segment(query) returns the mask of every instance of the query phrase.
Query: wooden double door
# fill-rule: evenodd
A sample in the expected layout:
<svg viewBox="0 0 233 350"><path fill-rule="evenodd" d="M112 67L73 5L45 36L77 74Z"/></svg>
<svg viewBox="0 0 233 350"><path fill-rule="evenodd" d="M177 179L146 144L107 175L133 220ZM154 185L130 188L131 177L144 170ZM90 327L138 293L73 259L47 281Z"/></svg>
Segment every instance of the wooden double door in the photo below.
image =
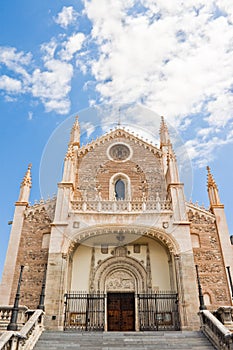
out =
<svg viewBox="0 0 233 350"><path fill-rule="evenodd" d="M135 331L135 297L134 293L114 293L112 292L107 294L107 315L108 331Z"/></svg>

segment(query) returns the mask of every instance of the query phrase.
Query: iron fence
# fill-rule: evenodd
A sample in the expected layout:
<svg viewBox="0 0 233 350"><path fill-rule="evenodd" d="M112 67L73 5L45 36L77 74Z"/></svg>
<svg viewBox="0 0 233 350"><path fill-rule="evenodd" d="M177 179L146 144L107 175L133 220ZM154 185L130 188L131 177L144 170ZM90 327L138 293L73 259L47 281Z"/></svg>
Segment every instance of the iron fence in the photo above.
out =
<svg viewBox="0 0 233 350"><path fill-rule="evenodd" d="M178 297L177 293L169 292L156 292L158 293L137 294L138 302L139 325L140 331L179 330L180 328L179 316L178 305Z"/></svg>
<svg viewBox="0 0 233 350"><path fill-rule="evenodd" d="M180 330L178 303L178 295L174 292L158 292L156 293L142 293L135 295L137 302L137 316L139 328L140 331L158 331L162 330L166 331L170 331ZM65 307L64 330L95 331L104 331L105 319L105 298L107 298L106 294L101 292L99 293L73 292L65 293Z"/></svg>
<svg viewBox="0 0 233 350"><path fill-rule="evenodd" d="M64 330L73 329L84 331L104 331L105 300L105 293L93 293L89 294L84 292L73 292L65 294L65 309Z"/></svg>

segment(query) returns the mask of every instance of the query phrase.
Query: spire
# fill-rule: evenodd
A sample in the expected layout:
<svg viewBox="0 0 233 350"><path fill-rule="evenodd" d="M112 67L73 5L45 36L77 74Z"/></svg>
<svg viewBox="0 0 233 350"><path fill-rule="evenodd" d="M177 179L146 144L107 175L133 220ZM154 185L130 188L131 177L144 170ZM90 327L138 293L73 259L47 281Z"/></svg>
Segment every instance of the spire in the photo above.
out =
<svg viewBox="0 0 233 350"><path fill-rule="evenodd" d="M209 198L211 208L212 207L218 207L218 206L222 207L222 203L221 205L218 189L218 188L212 174L209 166L207 166L207 186Z"/></svg>
<svg viewBox="0 0 233 350"><path fill-rule="evenodd" d="M21 189L24 186L28 186L30 189L32 185L31 176L31 168L32 166L31 162L28 166L27 172L26 173L21 184Z"/></svg>
<svg viewBox="0 0 233 350"><path fill-rule="evenodd" d="M160 147L165 146L167 146L171 144L170 139L168 128L163 116L161 116L160 133Z"/></svg>
<svg viewBox="0 0 233 350"><path fill-rule="evenodd" d="M32 185L31 174L31 170L32 164L29 164L28 167L27 171L24 177L22 183L21 181L20 192L18 202L28 203L29 199L30 191L30 189Z"/></svg>
<svg viewBox="0 0 233 350"><path fill-rule="evenodd" d="M78 115L75 117L75 121L72 128L70 138L70 143L74 146L78 146L79 148L80 144L80 127L78 119L79 118Z"/></svg>
<svg viewBox="0 0 233 350"><path fill-rule="evenodd" d="M74 160L74 147L72 143L70 143L68 147L67 152L65 158L65 160L71 159L69 160Z"/></svg>

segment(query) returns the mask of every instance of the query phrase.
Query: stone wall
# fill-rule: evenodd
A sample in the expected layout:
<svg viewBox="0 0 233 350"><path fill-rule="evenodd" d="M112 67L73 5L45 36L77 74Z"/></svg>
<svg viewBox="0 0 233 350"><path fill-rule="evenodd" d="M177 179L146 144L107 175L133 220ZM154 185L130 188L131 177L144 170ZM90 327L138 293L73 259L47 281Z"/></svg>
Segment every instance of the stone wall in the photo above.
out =
<svg viewBox="0 0 233 350"><path fill-rule="evenodd" d="M228 284L225 266L224 265L222 253L214 216L209 213L205 213L198 210L190 210L188 212L188 217L191 224L191 233L193 240L193 248L195 264L197 264L199 268L200 281L205 299L211 301L206 305L210 310L214 310L218 307L224 305L231 305L231 299L228 288Z"/></svg>
<svg viewBox="0 0 233 350"><path fill-rule="evenodd" d="M48 258L49 238L51 229L50 225L52 218L44 205L33 208L26 209L24 221L16 264L16 266L11 294L10 303L13 304L16 292L19 276L20 266L24 265L23 275L20 294L20 305L25 305L29 308L35 309L39 303L39 299L41 291L43 278Z"/></svg>
<svg viewBox="0 0 233 350"><path fill-rule="evenodd" d="M90 199L95 200L100 190L102 199L107 200L109 199L109 183L112 176L117 173L121 173L125 174L130 178L131 184L131 199L140 199L144 196L148 199L156 200L157 193L162 200L166 198L165 180L163 175L162 162L160 151L155 148L147 149L144 143L131 138L127 138L127 134L122 133L121 135L114 139L107 140L106 142L93 146L91 150L87 150L84 152L79 151L78 172L77 181L75 187L82 198L86 196ZM131 156L124 161L116 161L109 156L109 149L113 144L121 143L127 145L131 151Z"/></svg>

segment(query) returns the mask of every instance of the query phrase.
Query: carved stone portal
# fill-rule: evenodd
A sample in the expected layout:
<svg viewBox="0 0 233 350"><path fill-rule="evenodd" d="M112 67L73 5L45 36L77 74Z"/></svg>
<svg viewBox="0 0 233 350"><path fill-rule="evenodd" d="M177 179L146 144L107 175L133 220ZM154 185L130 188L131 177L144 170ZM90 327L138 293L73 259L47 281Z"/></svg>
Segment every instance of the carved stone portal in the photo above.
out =
<svg viewBox="0 0 233 350"><path fill-rule="evenodd" d="M135 280L132 275L124 271L117 271L119 272L114 272L108 276L107 275L106 284L106 290L109 291L134 291L135 289Z"/></svg>

